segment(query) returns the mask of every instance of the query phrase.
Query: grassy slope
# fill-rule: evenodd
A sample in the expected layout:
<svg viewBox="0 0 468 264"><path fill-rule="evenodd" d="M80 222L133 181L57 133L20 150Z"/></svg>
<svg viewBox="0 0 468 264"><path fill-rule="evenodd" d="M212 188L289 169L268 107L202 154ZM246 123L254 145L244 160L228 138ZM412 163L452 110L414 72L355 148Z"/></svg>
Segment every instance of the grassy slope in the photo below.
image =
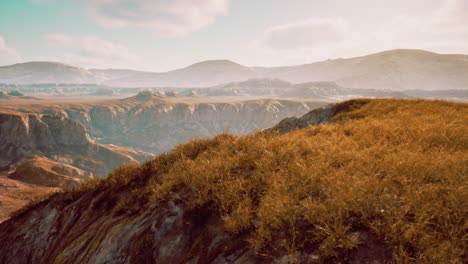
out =
<svg viewBox="0 0 468 264"><path fill-rule="evenodd" d="M359 108L337 114L330 123L291 132L283 135L259 133L240 137L228 134L220 135L208 140L195 140L179 146L169 154L161 155L141 166L125 166L114 171L106 180L89 182L80 189L70 190L54 197L65 203L92 189L116 192L124 190L131 194L117 203L112 209L117 216L124 213L128 207L146 208L167 199L181 200L190 209L208 208L222 217L225 228L231 232L246 235L251 246L261 254L272 254L279 249L292 253L304 248L318 248L323 258L344 257L358 246L358 231L367 231L376 234L389 250L395 262L420 260L424 263L461 263L467 256L466 242L468 230L466 221L468 204L467 176L468 172L468 105L438 101L390 100L360 100Z"/></svg>

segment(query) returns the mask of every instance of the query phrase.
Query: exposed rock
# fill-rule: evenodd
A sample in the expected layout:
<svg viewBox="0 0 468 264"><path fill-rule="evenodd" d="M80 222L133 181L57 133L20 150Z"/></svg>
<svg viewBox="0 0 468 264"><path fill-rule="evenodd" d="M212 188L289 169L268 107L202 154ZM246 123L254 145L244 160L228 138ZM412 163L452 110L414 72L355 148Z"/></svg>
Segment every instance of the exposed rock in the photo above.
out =
<svg viewBox="0 0 468 264"><path fill-rule="evenodd" d="M11 109L20 111L54 115L77 120L85 126L91 137L104 144L112 144L140 149L151 153L166 152L178 144L194 138L208 137L227 131L237 134L244 134L272 126L287 116L302 114L326 103L319 101L286 100L266 99L232 101L221 99L215 102L211 99L196 98L192 100L177 97L168 93L148 91L142 91L135 96L124 99L85 104L39 104L27 106L16 106Z"/></svg>
<svg viewBox="0 0 468 264"><path fill-rule="evenodd" d="M85 127L78 121L67 118L50 115L36 114L26 114L10 112L0 112L0 167L8 166L17 162L25 158L30 158L36 155L43 156L53 160L65 163L100 176L105 175L120 164L132 162L138 162L150 157L148 154L132 150L127 150L123 152L117 151L108 146L94 143L89 137Z"/></svg>
<svg viewBox="0 0 468 264"><path fill-rule="evenodd" d="M296 116L289 117L283 120L273 127L263 131L267 132L271 132L276 131L282 134L289 132L296 129L301 129L311 125L316 125L330 121L333 117L339 113L348 111L352 107L358 107L361 105L368 103L369 100L360 99L362 100L351 100L344 103L335 104L331 104L321 108L317 108L307 113L300 117L294 117Z"/></svg>

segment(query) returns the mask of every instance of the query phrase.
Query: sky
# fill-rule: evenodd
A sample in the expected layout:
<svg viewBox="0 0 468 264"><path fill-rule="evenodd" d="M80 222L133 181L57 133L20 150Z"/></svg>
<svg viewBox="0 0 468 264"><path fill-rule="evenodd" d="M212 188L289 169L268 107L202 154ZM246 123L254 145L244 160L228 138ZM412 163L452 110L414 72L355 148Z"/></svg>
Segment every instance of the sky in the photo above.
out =
<svg viewBox="0 0 468 264"><path fill-rule="evenodd" d="M30 61L56 61L87 68L122 68L161 72L184 67L203 60L226 59L248 66L278 66L302 64L330 59L354 57L391 49L422 49L439 53L468 54L468 0L255 0L0 0L0 66Z"/></svg>

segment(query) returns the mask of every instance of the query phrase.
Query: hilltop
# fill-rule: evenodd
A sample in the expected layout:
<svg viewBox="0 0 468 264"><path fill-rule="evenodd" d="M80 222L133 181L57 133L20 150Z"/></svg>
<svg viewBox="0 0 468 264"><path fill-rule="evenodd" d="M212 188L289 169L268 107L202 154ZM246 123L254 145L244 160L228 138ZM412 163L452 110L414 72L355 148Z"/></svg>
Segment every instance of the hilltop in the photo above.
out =
<svg viewBox="0 0 468 264"><path fill-rule="evenodd" d="M87 70L82 68L58 62L41 62L32 62L20 63L12 65L0 67L0 82L6 83L19 84L44 83L95 83L100 81L94 74Z"/></svg>
<svg viewBox="0 0 468 264"><path fill-rule="evenodd" d="M290 125L284 125L280 135L275 129L242 136L222 134L210 139L192 140L144 164L123 166L103 180L90 180L79 188L56 193L15 213L13 217L0 225L0 240L10 242L0 244L1 263L148 263L339 263L410 263L462 263L467 254L464 240L466 235L466 169L468 104L437 101L381 99L376 100L362 99L332 105L297 119ZM313 116L326 116L311 127Z"/></svg>

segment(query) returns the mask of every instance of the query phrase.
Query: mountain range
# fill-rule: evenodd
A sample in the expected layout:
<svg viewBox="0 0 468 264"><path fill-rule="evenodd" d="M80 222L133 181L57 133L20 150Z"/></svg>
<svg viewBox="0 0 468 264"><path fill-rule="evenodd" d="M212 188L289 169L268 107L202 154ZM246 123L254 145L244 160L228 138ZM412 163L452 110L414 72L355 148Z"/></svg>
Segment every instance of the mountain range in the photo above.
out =
<svg viewBox="0 0 468 264"><path fill-rule="evenodd" d="M249 79L265 78L278 79L293 83L300 83L322 81L331 81L348 88L407 90L411 89L426 90L459 90L468 89L468 55L454 54L441 54L420 50L401 50L391 50L360 57L330 60L295 66L273 67L249 67L227 60L214 60L200 62L187 67L166 72L148 72L120 69L86 69L61 63L51 62L30 62L0 67L0 83L18 84L49 83L103 84L111 86L124 87L204 87L220 85L224 83L245 81Z"/></svg>

